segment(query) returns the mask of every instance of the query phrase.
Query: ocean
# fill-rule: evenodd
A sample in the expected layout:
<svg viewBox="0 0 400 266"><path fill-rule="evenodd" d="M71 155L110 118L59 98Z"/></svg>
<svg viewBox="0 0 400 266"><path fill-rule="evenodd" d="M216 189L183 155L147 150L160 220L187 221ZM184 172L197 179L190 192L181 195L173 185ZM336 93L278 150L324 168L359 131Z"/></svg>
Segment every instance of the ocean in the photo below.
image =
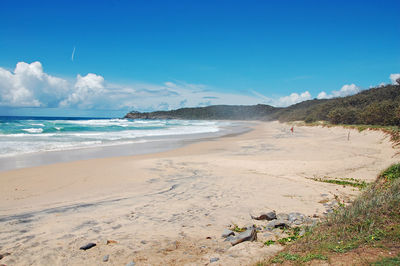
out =
<svg viewBox="0 0 400 266"><path fill-rule="evenodd" d="M222 126L226 126L227 122L207 121L171 120L131 120L127 119L87 118L55 117L0 117L0 157L6 157L30 153L49 151L55 151L77 149L89 147L106 146L150 141L149 137L160 137L193 134L218 132Z"/></svg>
<svg viewBox="0 0 400 266"><path fill-rule="evenodd" d="M87 118L65 117L20 117L0 116L0 170L7 170L53 163L95 158L132 155L163 151L181 146L186 142L193 141L208 137L220 136L245 130L238 122L187 120L136 120L112 118Z"/></svg>

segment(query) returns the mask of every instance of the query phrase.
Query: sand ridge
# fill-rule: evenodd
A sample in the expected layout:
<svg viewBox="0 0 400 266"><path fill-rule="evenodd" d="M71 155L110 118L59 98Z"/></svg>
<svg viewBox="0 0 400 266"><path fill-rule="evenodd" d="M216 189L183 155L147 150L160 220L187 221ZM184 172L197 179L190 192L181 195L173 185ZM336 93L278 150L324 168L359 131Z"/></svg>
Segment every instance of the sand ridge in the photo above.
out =
<svg viewBox="0 0 400 266"><path fill-rule="evenodd" d="M101 264L104 255L110 254L109 265L123 265L134 260L138 265L179 264L207 264L213 256L221 259L215 263L238 265L249 264L270 255L279 250L279 246L264 247L260 242L244 243L232 247L220 237L221 231L232 223L243 225L252 223L249 213L254 209L275 210L279 212L297 211L309 215L322 215L324 207L320 202L323 194L328 194L331 199L336 195L349 201L359 193L357 189L312 181L308 177L345 177L372 181L381 170L399 160L386 135L380 132L351 130L350 140L346 140L350 129L313 127L295 127L293 135L290 131L290 125L274 122L261 122L252 124L253 131L241 135L225 137L192 144L178 149L155 154L88 160L22 169L0 173L0 253L12 253L0 261L5 264L64 265L86 265ZM88 242L96 242L97 246L87 251L78 250ZM118 243L106 245L106 241L111 239Z"/></svg>

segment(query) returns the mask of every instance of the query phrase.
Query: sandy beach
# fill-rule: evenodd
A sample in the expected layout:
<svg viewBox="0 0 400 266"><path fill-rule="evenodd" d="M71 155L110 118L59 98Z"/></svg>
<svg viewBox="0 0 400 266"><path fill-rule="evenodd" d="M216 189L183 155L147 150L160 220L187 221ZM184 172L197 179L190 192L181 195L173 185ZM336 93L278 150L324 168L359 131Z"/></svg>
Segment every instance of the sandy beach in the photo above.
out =
<svg viewBox="0 0 400 266"><path fill-rule="evenodd" d="M254 223L249 214L257 210L274 210L278 212L299 212L309 216L323 217L327 208L320 202L324 199L333 200L335 195L349 203L360 191L356 188L314 181L308 178L353 178L369 182L375 179L379 172L399 159L387 136L380 132L351 130L348 140L349 129L296 126L292 135L289 125L276 122L255 122L250 124L253 130L243 134L223 137L191 144L177 149L153 154L84 160L0 172L0 254L11 253L1 260L0 264L14 265L125 265L132 261L139 265L208 265L211 258L219 258L212 265L247 265L270 256L280 249L280 245L264 246L261 241L242 243L233 247L221 237L222 231L233 224L243 226ZM84 252L78 248L92 241L98 246ZM101 261L105 255L109 255L108 263Z"/></svg>

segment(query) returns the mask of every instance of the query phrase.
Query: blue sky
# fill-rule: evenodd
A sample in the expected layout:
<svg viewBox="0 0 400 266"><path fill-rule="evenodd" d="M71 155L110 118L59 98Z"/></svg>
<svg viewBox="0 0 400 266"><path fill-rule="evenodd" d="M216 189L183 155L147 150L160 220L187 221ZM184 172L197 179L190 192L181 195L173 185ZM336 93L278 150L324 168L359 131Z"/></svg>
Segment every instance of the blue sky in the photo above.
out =
<svg viewBox="0 0 400 266"><path fill-rule="evenodd" d="M118 116L131 109L145 110L164 109L212 104L246 104L263 103L281 106L312 98L342 96L383 83L391 83L390 75L400 73L400 22L399 18L400 1L188 1L0 1L0 16L0 114L48 114L67 111L77 115ZM71 55L75 46L74 60Z"/></svg>

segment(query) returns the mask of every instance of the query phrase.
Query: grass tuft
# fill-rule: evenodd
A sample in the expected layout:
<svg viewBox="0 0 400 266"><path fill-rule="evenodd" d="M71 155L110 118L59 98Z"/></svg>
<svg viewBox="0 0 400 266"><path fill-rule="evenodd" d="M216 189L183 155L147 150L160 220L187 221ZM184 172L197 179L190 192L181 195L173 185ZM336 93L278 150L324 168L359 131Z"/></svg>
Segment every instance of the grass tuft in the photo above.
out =
<svg viewBox="0 0 400 266"><path fill-rule="evenodd" d="M240 227L236 224L233 224L230 229L232 231L240 233L245 231L248 229L244 227Z"/></svg>
<svg viewBox="0 0 400 266"><path fill-rule="evenodd" d="M366 188L368 184L364 181L362 181L352 178L333 178L329 177L319 178L313 177L315 178L307 178L318 182L321 182L335 184L345 186L349 186L356 187L360 189L362 189Z"/></svg>

